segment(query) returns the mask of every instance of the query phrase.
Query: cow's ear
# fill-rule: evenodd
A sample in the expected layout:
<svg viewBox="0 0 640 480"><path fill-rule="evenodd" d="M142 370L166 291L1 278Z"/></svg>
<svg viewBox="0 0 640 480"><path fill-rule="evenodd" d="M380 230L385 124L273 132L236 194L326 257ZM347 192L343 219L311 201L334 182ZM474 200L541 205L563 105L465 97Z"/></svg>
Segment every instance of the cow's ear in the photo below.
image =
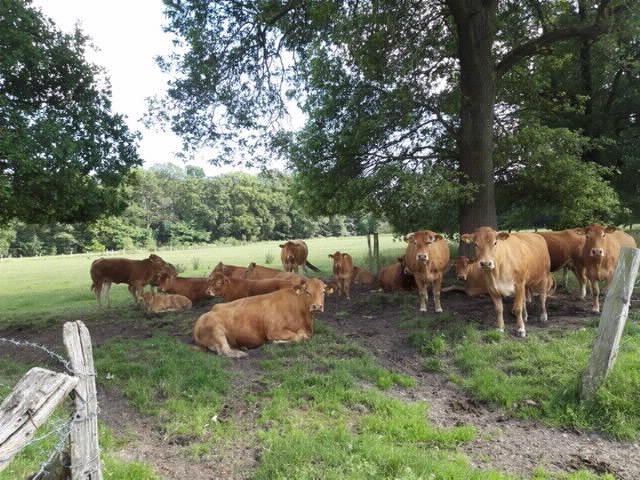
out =
<svg viewBox="0 0 640 480"><path fill-rule="evenodd" d="M436 234L434 237L434 241L437 241L442 240L445 238L440 234Z"/></svg>
<svg viewBox="0 0 640 480"><path fill-rule="evenodd" d="M612 233L618 230L617 226L613 225L609 225L605 228L605 232L608 233Z"/></svg>
<svg viewBox="0 0 640 480"><path fill-rule="evenodd" d="M469 244L473 243L474 236L475 235L466 233L467 234L462 234L460 237L461 241L467 244Z"/></svg>
<svg viewBox="0 0 640 480"><path fill-rule="evenodd" d="M285 244L281 244L280 243L279 248L283 248L287 245Z"/></svg>
<svg viewBox="0 0 640 480"><path fill-rule="evenodd" d="M496 238L499 240L505 240L509 238L510 234L507 232L499 232Z"/></svg>
<svg viewBox="0 0 640 480"><path fill-rule="evenodd" d="M328 294L332 294L335 292L336 288L333 284L330 284L325 287L325 293Z"/></svg>
<svg viewBox="0 0 640 480"><path fill-rule="evenodd" d="M398 262L402 263L405 259L405 257L403 256L399 256L401 257L397 257L397 262Z"/></svg>
<svg viewBox="0 0 640 480"><path fill-rule="evenodd" d="M415 236L415 232L414 232L407 234L405 237L405 241L408 243L415 243L414 236Z"/></svg>
<svg viewBox="0 0 640 480"><path fill-rule="evenodd" d="M576 234L581 235L586 235L586 229L584 228L575 228L574 231Z"/></svg>
<svg viewBox="0 0 640 480"><path fill-rule="evenodd" d="M328 257L334 259L334 255L333 254L329 254Z"/></svg>

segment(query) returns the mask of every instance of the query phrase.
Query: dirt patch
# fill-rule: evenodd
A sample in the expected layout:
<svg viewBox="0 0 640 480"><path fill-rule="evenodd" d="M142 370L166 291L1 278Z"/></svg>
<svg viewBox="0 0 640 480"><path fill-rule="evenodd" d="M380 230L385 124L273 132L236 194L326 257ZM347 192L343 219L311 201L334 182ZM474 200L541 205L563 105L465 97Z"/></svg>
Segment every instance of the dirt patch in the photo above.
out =
<svg viewBox="0 0 640 480"><path fill-rule="evenodd" d="M425 372L423 366L424 359L407 341L407 330L398 327L403 320L403 309L396 296L389 296L384 300L371 298L374 309L362 304L362 295L372 295L361 288L350 305L343 300L330 300L325 308L324 321L372 352L386 368L416 377L418 385L410 390L396 389L391 394L407 400L428 402L431 406L429 418L436 425L444 427L467 425L475 426L479 433L476 440L463 446L462 450L472 459L472 463L481 468L493 468L528 477L540 466L551 472L568 472L580 469L588 469L598 473L610 473L621 479L632 480L640 478L640 448L638 444L616 442L597 434L582 434L549 427L538 422L510 418L497 408L475 400L441 374ZM527 325L529 331L552 328L575 329L583 328L593 321L589 303L558 292L549 303L549 323L543 326L531 319ZM444 310L461 315L470 322L493 329L495 315L492 302L488 297L471 300L462 293L452 292L442 296ZM404 294L414 298L417 313L418 299L416 292ZM508 329L515 320L505 318ZM537 313L533 308L529 315Z"/></svg>

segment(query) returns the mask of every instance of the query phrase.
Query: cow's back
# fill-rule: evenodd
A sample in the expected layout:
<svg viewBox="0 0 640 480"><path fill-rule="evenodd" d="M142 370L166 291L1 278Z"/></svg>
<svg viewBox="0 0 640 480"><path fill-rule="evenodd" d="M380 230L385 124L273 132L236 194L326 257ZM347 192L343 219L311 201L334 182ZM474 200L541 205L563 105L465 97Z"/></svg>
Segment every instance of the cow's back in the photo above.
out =
<svg viewBox="0 0 640 480"><path fill-rule="evenodd" d="M99 258L92 263L90 270L90 274L94 283L97 281L106 281L114 283L128 283L131 279L144 276L145 268L144 261L139 261L121 258Z"/></svg>
<svg viewBox="0 0 640 480"><path fill-rule="evenodd" d="M569 229L555 232L539 232L538 234L543 237L546 243L550 258L550 267L551 271L555 271L569 264L575 264L579 262L585 242L585 235L580 235L573 229Z"/></svg>
<svg viewBox="0 0 640 480"><path fill-rule="evenodd" d="M496 259L500 264L498 268L502 270L511 269L507 273L512 273L515 280L524 280L535 289L535 285L540 283L546 285L551 263L549 252L546 240L540 235L536 233L513 233L505 240L498 240L503 243L503 248L497 250L502 254Z"/></svg>
<svg viewBox="0 0 640 480"><path fill-rule="evenodd" d="M382 288L386 291L391 291L400 289L402 287L401 270L402 266L400 262L396 262L396 263L383 268L379 274L379 281Z"/></svg>

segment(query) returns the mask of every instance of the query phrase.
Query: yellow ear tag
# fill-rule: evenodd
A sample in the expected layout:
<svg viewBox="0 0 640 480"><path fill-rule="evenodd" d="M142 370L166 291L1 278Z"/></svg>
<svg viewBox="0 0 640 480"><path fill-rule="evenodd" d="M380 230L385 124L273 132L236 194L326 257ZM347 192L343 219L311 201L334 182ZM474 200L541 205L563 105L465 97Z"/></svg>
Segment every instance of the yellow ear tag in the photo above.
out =
<svg viewBox="0 0 640 480"><path fill-rule="evenodd" d="M301 294L301 289L299 288L297 289L296 290L296 294L299 295Z"/></svg>

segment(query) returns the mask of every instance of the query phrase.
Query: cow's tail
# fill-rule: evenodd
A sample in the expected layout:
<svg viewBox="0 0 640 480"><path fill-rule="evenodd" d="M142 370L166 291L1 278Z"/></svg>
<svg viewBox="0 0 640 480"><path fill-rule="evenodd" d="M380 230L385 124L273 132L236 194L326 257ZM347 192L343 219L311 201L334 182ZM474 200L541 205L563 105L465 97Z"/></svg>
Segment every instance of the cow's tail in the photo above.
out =
<svg viewBox="0 0 640 480"><path fill-rule="evenodd" d="M307 267L316 272L320 272L321 270L317 267L312 264L308 261L305 262Z"/></svg>
<svg viewBox="0 0 640 480"><path fill-rule="evenodd" d="M557 282L553 274L550 273L549 276L550 286L549 284L548 295L549 297L553 297L557 289Z"/></svg>

